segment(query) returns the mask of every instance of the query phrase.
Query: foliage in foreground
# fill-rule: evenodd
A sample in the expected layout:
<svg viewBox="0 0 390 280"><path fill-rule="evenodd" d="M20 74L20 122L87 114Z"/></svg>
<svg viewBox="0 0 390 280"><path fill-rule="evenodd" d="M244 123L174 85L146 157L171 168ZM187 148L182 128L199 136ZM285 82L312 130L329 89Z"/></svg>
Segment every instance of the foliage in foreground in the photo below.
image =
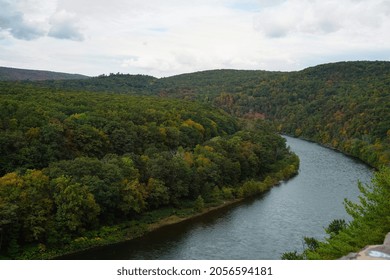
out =
<svg viewBox="0 0 390 280"><path fill-rule="evenodd" d="M347 224L342 220L334 220L325 230L328 235L325 241L318 241L312 238L305 238L306 248L302 253L292 252L287 252L282 255L282 259L336 259L346 255L351 252L355 252L359 251L367 245L382 244L384 237L390 230L390 168L384 166L380 171L376 172L371 184L364 185L359 182L359 188L361 193L359 203L354 203L345 199L345 207L348 213L353 218L352 222Z"/></svg>

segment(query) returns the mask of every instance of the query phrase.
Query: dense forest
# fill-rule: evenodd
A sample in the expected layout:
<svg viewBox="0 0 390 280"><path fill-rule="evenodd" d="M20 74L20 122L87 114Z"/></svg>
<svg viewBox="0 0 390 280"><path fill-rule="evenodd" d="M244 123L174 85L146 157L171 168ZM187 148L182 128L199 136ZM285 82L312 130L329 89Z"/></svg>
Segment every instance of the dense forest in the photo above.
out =
<svg viewBox="0 0 390 280"><path fill-rule="evenodd" d="M274 132L271 125L261 121L243 121L209 105L175 99L83 92L55 92L29 84L2 82L0 86L0 192L0 254L7 258L32 258L51 257L50 253L67 246L72 249L101 244L119 232L125 237L137 236L148 223L157 221L161 213L176 214L186 209L189 214L199 211L207 205L218 205L224 201L251 196L263 192L280 181L296 174L299 163L298 158L286 148L285 140Z"/></svg>
<svg viewBox="0 0 390 280"><path fill-rule="evenodd" d="M244 72L229 71L221 72L221 78L226 77L226 83L219 91L215 90L219 83L217 71L210 76L215 78L207 82L207 72L197 74L198 76L185 75L167 79L173 86L166 90L169 94L176 96L181 93L187 97L206 98L211 102L231 113L240 116L267 118L276 122L280 132L307 139L332 147L359 158L371 165L377 167L390 164L390 62L351 62L321 65L301 71L289 73L271 72L259 72L256 79L255 72ZM229 78L233 75L243 77L240 83L238 78ZM203 79L204 86L199 85L198 78ZM194 91L193 95L188 95L188 87Z"/></svg>
<svg viewBox="0 0 390 280"><path fill-rule="evenodd" d="M390 76L390 62L366 62L343 62L321 65L296 72L279 72L232 70L216 70L193 73L158 79L149 76L114 74L101 76L85 80L63 81L42 81L40 86L58 90L84 90L121 93L136 95L152 95L162 97L171 97L210 103L236 116L255 119L264 118L274 122L281 133L311 140L339 150L345 153L359 158L374 167L390 164L390 104L389 100Z"/></svg>
<svg viewBox="0 0 390 280"><path fill-rule="evenodd" d="M297 172L299 161L286 147L285 142L275 131L318 142L356 157L381 170L371 186L360 186L362 193L361 206L346 201L347 210L355 220L349 224L337 219L326 229L330 236L324 243L305 237L307 248L301 255L296 252L288 253L284 258L337 258L349 250L364 246L363 242L378 242L387 229L388 209L389 168L390 157L390 62L372 62L343 62L322 65L295 72L281 72L226 70L207 71L162 78L140 75L110 74L88 79L0 82L0 247L0 255L7 258L28 258L51 257L57 248L79 249L85 246L103 244L113 236L126 237L140 235L147 225L170 215L186 215L200 211L206 206L261 193L279 181L290 177ZM372 234L373 226L379 229Z"/></svg>

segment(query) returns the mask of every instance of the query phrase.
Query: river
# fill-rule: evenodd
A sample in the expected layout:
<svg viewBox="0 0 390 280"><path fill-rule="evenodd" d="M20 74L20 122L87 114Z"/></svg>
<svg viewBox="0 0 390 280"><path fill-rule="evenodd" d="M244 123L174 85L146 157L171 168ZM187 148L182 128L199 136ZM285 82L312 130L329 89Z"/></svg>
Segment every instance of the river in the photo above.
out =
<svg viewBox="0 0 390 280"><path fill-rule="evenodd" d="M282 253L288 251L302 251L302 241L305 236L323 239L325 235L324 228L334 219L349 219L343 205L344 198L356 201L359 194L357 186L358 179L367 184L372 176L372 169L360 162L335 151L313 143L285 136L287 143L300 159L300 168L299 173L296 177L273 188L262 196L231 207L213 212L193 220L162 228L138 239L123 243L93 249L69 256L72 259L280 259Z"/></svg>

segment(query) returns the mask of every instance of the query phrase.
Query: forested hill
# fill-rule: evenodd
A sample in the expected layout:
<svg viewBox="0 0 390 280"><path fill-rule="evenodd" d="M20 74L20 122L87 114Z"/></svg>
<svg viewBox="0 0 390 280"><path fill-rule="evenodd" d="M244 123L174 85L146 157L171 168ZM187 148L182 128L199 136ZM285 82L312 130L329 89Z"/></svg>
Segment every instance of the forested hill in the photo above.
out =
<svg viewBox="0 0 390 280"><path fill-rule="evenodd" d="M299 159L286 147L284 139L275 133L275 126L282 132L316 141L355 156L374 166L390 165L390 62L344 62L317 66L296 72L283 72L220 70L200 72L159 79L150 76L114 74L87 79L38 81L0 81L0 258L46 258L55 253L94 246L138 236L146 231L150 224L172 215L202 210L205 204L218 206L225 201L262 193L274 184L295 174L299 166ZM259 120L269 119L274 125ZM384 216L379 214L381 223Z"/></svg>
<svg viewBox="0 0 390 280"><path fill-rule="evenodd" d="M273 185L296 174L300 160L286 147L285 140L275 133L274 129L262 121L243 122L210 104L167 98L84 92L56 92L29 84L14 82L0 82L0 258L39 258L70 251L136 237L146 232L150 224L172 215L192 216L203 209L204 205L222 205L225 201L243 198L264 192Z"/></svg>
<svg viewBox="0 0 390 280"><path fill-rule="evenodd" d="M0 81L15 81L28 80L32 81L47 80L56 80L79 79L85 79L89 77L83 75L77 74L72 74L56 72L49 71L33 70L21 69L5 67L0 67Z"/></svg>
<svg viewBox="0 0 390 280"><path fill-rule="evenodd" d="M57 89L85 90L144 95L152 95L199 100L211 103L234 115L252 118L266 118L275 122L281 132L307 139L332 147L359 158L375 167L390 163L390 62L380 61L362 61L360 62L343 62L320 65L295 72L279 72L232 70L216 70L185 74L160 79L141 75L112 75L77 81L46 81L41 83L42 86Z"/></svg>

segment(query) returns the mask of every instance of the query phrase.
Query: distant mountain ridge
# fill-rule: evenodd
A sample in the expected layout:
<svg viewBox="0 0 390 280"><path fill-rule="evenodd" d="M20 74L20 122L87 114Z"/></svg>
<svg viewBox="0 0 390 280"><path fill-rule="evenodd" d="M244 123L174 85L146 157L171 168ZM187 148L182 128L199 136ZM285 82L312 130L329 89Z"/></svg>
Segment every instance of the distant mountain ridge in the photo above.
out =
<svg viewBox="0 0 390 280"><path fill-rule="evenodd" d="M59 80L82 79L86 79L90 77L84 75L78 74L71 74L67 73L57 72L38 70L31 70L14 68L6 67L0 67L0 81L19 81L28 80L32 81L55 80Z"/></svg>
<svg viewBox="0 0 390 280"><path fill-rule="evenodd" d="M323 64L297 71L287 72L279 72L255 70L236 70L222 69L183 74L164 78L157 78L145 75L116 74L104 75L87 79L29 81L24 83L59 92L65 91L80 92L99 92L104 93L154 96L184 99L209 103L235 116L247 118L260 118L272 121L281 133L303 138L331 147L358 158L377 168L390 163L390 61L355 61Z"/></svg>

